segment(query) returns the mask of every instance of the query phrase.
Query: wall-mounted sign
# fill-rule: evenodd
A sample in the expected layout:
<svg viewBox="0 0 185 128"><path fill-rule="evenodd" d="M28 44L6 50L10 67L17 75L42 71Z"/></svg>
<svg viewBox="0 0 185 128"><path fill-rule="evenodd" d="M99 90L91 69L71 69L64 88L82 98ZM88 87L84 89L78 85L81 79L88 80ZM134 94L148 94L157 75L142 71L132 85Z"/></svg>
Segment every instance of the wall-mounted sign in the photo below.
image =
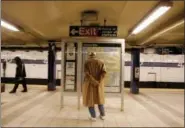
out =
<svg viewBox="0 0 185 128"><path fill-rule="evenodd" d="M139 79L140 72L139 71L139 67L135 67L135 78Z"/></svg>
<svg viewBox="0 0 185 128"><path fill-rule="evenodd" d="M66 75L75 75L75 62L66 62Z"/></svg>
<svg viewBox="0 0 185 128"><path fill-rule="evenodd" d="M73 36L80 37L117 37L117 26L70 26L69 36L75 37Z"/></svg>
<svg viewBox="0 0 185 128"><path fill-rule="evenodd" d="M83 43L83 47L107 47L105 48L110 47L108 49L117 47L121 47L121 44L115 43L114 44L110 43Z"/></svg>
<svg viewBox="0 0 185 128"><path fill-rule="evenodd" d="M67 55L66 60L75 60L75 48L74 43L68 43L67 46Z"/></svg>
<svg viewBox="0 0 185 128"><path fill-rule="evenodd" d="M75 88L75 76L70 76L66 75L66 77L65 84L66 82L65 86L65 90L74 90Z"/></svg>

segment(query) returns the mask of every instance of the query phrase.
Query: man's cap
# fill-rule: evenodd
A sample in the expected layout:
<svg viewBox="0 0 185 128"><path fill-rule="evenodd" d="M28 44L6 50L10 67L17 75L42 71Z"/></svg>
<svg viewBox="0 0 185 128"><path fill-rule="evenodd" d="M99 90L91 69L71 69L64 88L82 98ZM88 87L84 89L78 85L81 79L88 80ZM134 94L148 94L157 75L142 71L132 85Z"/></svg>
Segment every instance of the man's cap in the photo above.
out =
<svg viewBox="0 0 185 128"><path fill-rule="evenodd" d="M94 52L90 52L89 55L91 57L96 56L96 53Z"/></svg>

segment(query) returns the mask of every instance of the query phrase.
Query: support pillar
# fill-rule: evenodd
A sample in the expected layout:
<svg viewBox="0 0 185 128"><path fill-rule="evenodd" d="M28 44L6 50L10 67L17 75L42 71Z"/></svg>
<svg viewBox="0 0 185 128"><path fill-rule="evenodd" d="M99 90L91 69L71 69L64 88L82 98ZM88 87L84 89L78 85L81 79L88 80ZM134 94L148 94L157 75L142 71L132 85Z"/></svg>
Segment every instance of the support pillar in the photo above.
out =
<svg viewBox="0 0 185 128"><path fill-rule="evenodd" d="M6 62L7 61L3 60L3 66L2 64L3 68L3 76L5 79L6 75ZM5 83L1 83L1 92L5 92Z"/></svg>
<svg viewBox="0 0 185 128"><path fill-rule="evenodd" d="M131 79L130 92L134 94L138 94L139 92L139 85L140 69L140 49L133 48L131 51Z"/></svg>
<svg viewBox="0 0 185 128"><path fill-rule="evenodd" d="M49 41L48 44L49 42L48 55L48 91L52 91L56 90L56 46L54 41Z"/></svg>

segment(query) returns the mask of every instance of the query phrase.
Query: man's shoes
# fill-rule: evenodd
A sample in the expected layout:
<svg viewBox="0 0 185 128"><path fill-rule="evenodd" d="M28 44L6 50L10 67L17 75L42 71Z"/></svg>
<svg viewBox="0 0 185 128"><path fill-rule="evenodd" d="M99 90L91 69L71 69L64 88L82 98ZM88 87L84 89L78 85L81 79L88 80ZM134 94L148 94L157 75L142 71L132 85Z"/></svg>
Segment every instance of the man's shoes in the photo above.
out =
<svg viewBox="0 0 185 128"><path fill-rule="evenodd" d="M16 93L16 91L13 91L13 90L8 93Z"/></svg>
<svg viewBox="0 0 185 128"><path fill-rule="evenodd" d="M101 116L102 115L98 116L101 118L99 119L105 120L105 116Z"/></svg>
<svg viewBox="0 0 185 128"><path fill-rule="evenodd" d="M27 90L23 90L20 92L27 92Z"/></svg>
<svg viewBox="0 0 185 128"><path fill-rule="evenodd" d="M95 120L96 122L96 118L90 117L89 118L90 120L94 122Z"/></svg>

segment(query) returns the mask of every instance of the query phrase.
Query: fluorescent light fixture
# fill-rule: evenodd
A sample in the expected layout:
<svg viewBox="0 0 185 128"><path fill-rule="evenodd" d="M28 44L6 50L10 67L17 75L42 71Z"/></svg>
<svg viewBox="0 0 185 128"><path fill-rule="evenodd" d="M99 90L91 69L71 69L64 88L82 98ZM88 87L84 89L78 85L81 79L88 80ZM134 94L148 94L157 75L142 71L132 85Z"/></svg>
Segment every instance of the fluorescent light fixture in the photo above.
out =
<svg viewBox="0 0 185 128"><path fill-rule="evenodd" d="M165 13L172 7L170 6L166 6L162 5L164 6L160 6L155 10L144 20L132 31L132 34L137 34L143 30L157 19Z"/></svg>
<svg viewBox="0 0 185 128"><path fill-rule="evenodd" d="M19 31L16 27L8 23L3 20L1 20L1 26L8 29L12 31Z"/></svg>

